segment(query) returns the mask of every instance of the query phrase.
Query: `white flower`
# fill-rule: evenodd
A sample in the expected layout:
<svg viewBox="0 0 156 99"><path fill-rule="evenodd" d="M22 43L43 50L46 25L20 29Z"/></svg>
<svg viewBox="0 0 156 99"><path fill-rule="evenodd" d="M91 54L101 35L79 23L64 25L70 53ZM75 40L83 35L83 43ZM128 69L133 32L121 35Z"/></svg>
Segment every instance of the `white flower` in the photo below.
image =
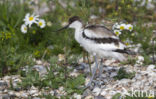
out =
<svg viewBox="0 0 156 99"><path fill-rule="evenodd" d="M48 21L47 24L47 26L51 27L52 26L52 22Z"/></svg>
<svg viewBox="0 0 156 99"><path fill-rule="evenodd" d="M133 25L129 24L127 24L126 27L127 30L132 31L133 29Z"/></svg>
<svg viewBox="0 0 156 99"><path fill-rule="evenodd" d="M45 20L41 19L39 19L38 23L37 23L40 28L44 28L46 25Z"/></svg>
<svg viewBox="0 0 156 99"><path fill-rule="evenodd" d="M138 60L140 61L144 61L144 57L142 56L138 56Z"/></svg>
<svg viewBox="0 0 156 99"><path fill-rule="evenodd" d="M72 72L68 75L71 76L76 77L80 74L76 72Z"/></svg>
<svg viewBox="0 0 156 99"><path fill-rule="evenodd" d="M142 65L144 61L144 57L142 56L138 56L137 58L139 59L135 62L138 64Z"/></svg>
<svg viewBox="0 0 156 99"><path fill-rule="evenodd" d="M125 42L125 45L130 47L130 43L131 44L134 42L132 41L127 38Z"/></svg>
<svg viewBox="0 0 156 99"><path fill-rule="evenodd" d="M126 29L126 24L123 23L123 24L118 25L117 28L121 30L121 31Z"/></svg>
<svg viewBox="0 0 156 99"><path fill-rule="evenodd" d="M73 95L75 99L81 99L81 95L80 95L76 93L73 94L75 95Z"/></svg>
<svg viewBox="0 0 156 99"><path fill-rule="evenodd" d="M114 30L114 32L118 37L121 33L121 31L119 30Z"/></svg>
<svg viewBox="0 0 156 99"><path fill-rule="evenodd" d="M26 25L29 25L30 28L32 24L35 23L37 24L38 19L39 21L38 17L40 16L36 15L36 17L33 13L33 15L30 15L30 13L27 13L24 20Z"/></svg>
<svg viewBox="0 0 156 99"><path fill-rule="evenodd" d="M61 25L63 26L65 26L69 23L65 22L62 22Z"/></svg>
<svg viewBox="0 0 156 99"><path fill-rule="evenodd" d="M62 61L65 60L65 55L63 54L59 54L58 57L58 61Z"/></svg>
<svg viewBox="0 0 156 99"><path fill-rule="evenodd" d="M24 23L21 27L21 32L26 33L27 33L27 27Z"/></svg>

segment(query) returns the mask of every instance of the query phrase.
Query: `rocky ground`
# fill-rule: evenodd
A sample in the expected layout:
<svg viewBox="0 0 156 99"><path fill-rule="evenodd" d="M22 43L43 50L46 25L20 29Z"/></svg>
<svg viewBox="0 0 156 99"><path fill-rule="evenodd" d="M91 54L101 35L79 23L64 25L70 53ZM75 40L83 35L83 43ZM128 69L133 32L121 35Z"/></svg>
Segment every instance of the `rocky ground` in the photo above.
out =
<svg viewBox="0 0 156 99"><path fill-rule="evenodd" d="M118 69L119 71L120 66L114 66L104 67L103 69L104 73L102 75L102 82L101 80L99 85L99 83L95 83L93 87L90 89L85 91L91 91L90 93L90 97L102 97L101 99L105 98L106 99L111 99L115 94L119 93L124 96L124 95L128 95L131 96L131 94L127 92L130 91L135 91L135 90L147 92L148 91L153 91L149 94L154 93L156 94L156 70L154 65L150 65L147 67L136 66L132 66L126 65L127 66L123 66L126 70L128 72L135 72L135 76L131 79L127 79L115 80L114 78L117 74ZM96 78L95 82L97 82L99 78ZM100 98L96 98L98 99Z"/></svg>
<svg viewBox="0 0 156 99"><path fill-rule="evenodd" d="M138 64L134 65L135 66L127 65L122 65L118 63L114 63L115 60L108 60L103 63L107 66L103 66L103 72L101 81L97 76L96 78L93 82L92 86L90 88L86 89L82 95L79 95L75 93L74 96L77 99L85 98L86 99L91 99L89 98L98 99L111 99L114 94L119 93L124 96L125 95L132 95L127 91L135 91L135 90L147 92L151 91L149 94L153 95L153 92L156 96L156 70L155 65L150 64L152 65L146 66L144 67ZM40 99L39 96L43 94L50 94L59 97L66 94L63 87L59 86L61 87L57 90L50 90L40 89L36 87L33 86L27 89L23 89L18 87L16 83L21 82L21 77L18 75L13 75L11 76L6 76L0 79L0 99L7 99L14 98L18 99L19 98L26 99L29 97L31 97L33 99ZM118 80L114 78L117 74L119 70L122 67L124 67L127 72L135 72L135 74L133 78L131 79L124 79ZM74 69L73 72L70 73L71 76L78 76L80 72L79 73L80 69L82 73L82 71L87 75L88 75L86 78L86 85L88 83L90 76L89 78L88 72L89 74L89 66L85 64L81 64L81 66L79 67ZM34 68L37 69L43 76L45 72L46 74L46 69L44 66L40 65L35 65ZM94 64L92 64L92 69L94 66ZM11 89L13 88L14 90Z"/></svg>

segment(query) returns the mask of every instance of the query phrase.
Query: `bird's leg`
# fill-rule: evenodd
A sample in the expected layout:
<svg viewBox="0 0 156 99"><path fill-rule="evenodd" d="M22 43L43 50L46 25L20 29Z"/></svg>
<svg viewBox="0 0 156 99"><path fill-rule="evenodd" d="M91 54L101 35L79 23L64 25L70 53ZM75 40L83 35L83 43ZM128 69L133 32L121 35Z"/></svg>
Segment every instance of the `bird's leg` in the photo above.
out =
<svg viewBox="0 0 156 99"><path fill-rule="evenodd" d="M89 54L87 52L87 58L89 66L90 74L91 76L92 74L91 66L89 58Z"/></svg>
<svg viewBox="0 0 156 99"><path fill-rule="evenodd" d="M103 71L103 66L102 62L103 64L103 60L102 58L100 62L99 73L99 77L101 81L101 75Z"/></svg>
<svg viewBox="0 0 156 99"><path fill-rule="evenodd" d="M91 85L91 84L93 80L97 70L98 66L97 58L95 54L94 58L95 56L94 60L95 58L95 65L97 65L93 68L92 75L92 76L89 82L86 87L92 86Z"/></svg>
<svg viewBox="0 0 156 99"><path fill-rule="evenodd" d="M86 59L85 58L85 51L83 49L83 62L84 64Z"/></svg>

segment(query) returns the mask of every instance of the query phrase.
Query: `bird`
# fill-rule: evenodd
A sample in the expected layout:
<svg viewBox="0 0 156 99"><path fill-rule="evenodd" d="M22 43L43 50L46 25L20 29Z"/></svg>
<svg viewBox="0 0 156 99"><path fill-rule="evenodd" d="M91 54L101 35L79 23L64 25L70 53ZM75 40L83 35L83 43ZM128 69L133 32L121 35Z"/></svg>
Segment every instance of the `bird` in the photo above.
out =
<svg viewBox="0 0 156 99"><path fill-rule="evenodd" d="M95 76L97 69L99 69L99 75L101 79L102 69L102 62L103 58L104 58L108 59L113 58L120 61L124 61L128 58L124 55L133 55L136 53L126 48L126 45L120 40L118 36L114 35L116 34L112 32L113 31L109 29L103 25L90 25L84 26L83 22L82 21L79 17L80 16L74 16L70 18L69 17L68 24L62 28L56 31L61 31L65 29L70 28L75 29L74 37L77 42L90 54L94 56L95 66L92 71L92 77L91 77L89 82L87 85L87 87L91 86L93 80ZM100 63L100 67L98 61L98 60L96 59L100 58L101 59Z"/></svg>

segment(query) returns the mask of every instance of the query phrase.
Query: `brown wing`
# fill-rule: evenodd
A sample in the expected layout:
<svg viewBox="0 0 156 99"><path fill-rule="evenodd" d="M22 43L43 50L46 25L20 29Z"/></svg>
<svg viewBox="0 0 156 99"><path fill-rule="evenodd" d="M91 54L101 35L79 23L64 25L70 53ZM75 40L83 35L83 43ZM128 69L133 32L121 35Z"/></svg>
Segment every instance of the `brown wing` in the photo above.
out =
<svg viewBox="0 0 156 99"><path fill-rule="evenodd" d="M100 37L98 38L112 38L119 39L119 43L120 42L125 45L125 43L121 41L118 37L118 36L115 35L112 30L111 30L104 26L98 25L91 25L84 28L84 30L85 34L89 37L94 38Z"/></svg>
<svg viewBox="0 0 156 99"><path fill-rule="evenodd" d="M96 35L98 38L98 36L101 37L112 37L112 36L116 37L116 36L111 30L104 26L96 25L92 25L85 27L85 28L88 32L89 30L92 35Z"/></svg>

